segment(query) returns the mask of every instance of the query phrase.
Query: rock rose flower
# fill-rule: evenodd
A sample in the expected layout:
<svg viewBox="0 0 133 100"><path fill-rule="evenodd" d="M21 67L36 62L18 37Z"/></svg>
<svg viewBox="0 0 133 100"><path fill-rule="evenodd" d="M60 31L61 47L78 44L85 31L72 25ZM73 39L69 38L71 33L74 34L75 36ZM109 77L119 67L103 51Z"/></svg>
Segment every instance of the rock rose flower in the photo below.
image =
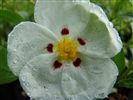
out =
<svg viewBox="0 0 133 100"><path fill-rule="evenodd" d="M35 7L35 22L23 22L16 26L13 30L9 35L8 40L8 63L10 68L16 76L18 76L20 81L23 88L26 92L31 98L37 100L93 100L97 98L104 98L110 93L113 86L116 80L118 74L118 70L116 65L110 58L116 55L122 49L122 44L117 32L113 27L112 23L108 19L102 9L98 6L86 0L61 0L63 1L53 0L49 1L43 0L37 0Z"/></svg>

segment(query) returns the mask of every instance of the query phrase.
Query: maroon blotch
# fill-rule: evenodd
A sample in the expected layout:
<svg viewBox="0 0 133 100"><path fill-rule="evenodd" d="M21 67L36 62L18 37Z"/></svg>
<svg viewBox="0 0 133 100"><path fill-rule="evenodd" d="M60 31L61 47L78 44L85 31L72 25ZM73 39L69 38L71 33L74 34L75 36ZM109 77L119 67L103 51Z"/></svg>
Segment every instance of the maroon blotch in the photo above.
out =
<svg viewBox="0 0 133 100"><path fill-rule="evenodd" d="M81 63L81 59L79 58L77 58L73 63L73 64L75 67L79 67Z"/></svg>
<svg viewBox="0 0 133 100"><path fill-rule="evenodd" d="M61 67L62 65L62 63L57 60L53 63L54 70L55 69L57 69Z"/></svg>
<svg viewBox="0 0 133 100"><path fill-rule="evenodd" d="M49 43L51 44L48 44L46 48L47 48L47 51L51 53L52 51L53 53L53 44Z"/></svg>
<svg viewBox="0 0 133 100"><path fill-rule="evenodd" d="M69 32L68 28L64 28L61 30L61 34L64 35L68 35L69 33Z"/></svg>
<svg viewBox="0 0 133 100"><path fill-rule="evenodd" d="M79 36L77 39L79 43L79 44L84 45L87 43L81 38Z"/></svg>

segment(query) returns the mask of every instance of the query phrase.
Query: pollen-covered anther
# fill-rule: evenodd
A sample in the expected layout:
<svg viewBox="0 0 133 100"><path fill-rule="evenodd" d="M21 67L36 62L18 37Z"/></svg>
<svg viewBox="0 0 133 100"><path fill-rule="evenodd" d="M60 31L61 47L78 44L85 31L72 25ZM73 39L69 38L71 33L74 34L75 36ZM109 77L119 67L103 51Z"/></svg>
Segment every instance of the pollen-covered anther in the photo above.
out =
<svg viewBox="0 0 133 100"><path fill-rule="evenodd" d="M77 53L77 42L73 40L68 37L63 37L63 39L58 42L56 46L56 50L55 50L57 54L59 59L62 60L70 60L74 61L77 57L78 56Z"/></svg>
<svg viewBox="0 0 133 100"><path fill-rule="evenodd" d="M83 38L78 37L77 39L80 45L85 45L86 44L85 40L81 39Z"/></svg>
<svg viewBox="0 0 133 100"><path fill-rule="evenodd" d="M81 63L81 59L79 58L77 58L74 62L73 60L73 64L75 67L79 67Z"/></svg>
<svg viewBox="0 0 133 100"><path fill-rule="evenodd" d="M64 35L68 35L69 33L69 32L68 28L64 28L61 30L61 34Z"/></svg>
<svg viewBox="0 0 133 100"><path fill-rule="evenodd" d="M47 51L51 53L53 52L53 44L49 43L46 48L47 48Z"/></svg>
<svg viewBox="0 0 133 100"><path fill-rule="evenodd" d="M62 63L57 60L53 63L53 68L56 69L60 68L62 65Z"/></svg>

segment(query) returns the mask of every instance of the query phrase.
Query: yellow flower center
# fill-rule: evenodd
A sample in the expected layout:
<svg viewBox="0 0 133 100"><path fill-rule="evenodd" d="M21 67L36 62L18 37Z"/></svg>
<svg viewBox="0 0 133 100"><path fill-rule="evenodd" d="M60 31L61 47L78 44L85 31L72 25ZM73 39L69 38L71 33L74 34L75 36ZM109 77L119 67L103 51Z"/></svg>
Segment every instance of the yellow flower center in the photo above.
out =
<svg viewBox="0 0 133 100"><path fill-rule="evenodd" d="M77 41L75 41L71 39L68 37L64 36L55 46L55 52L57 53L59 60L70 60L74 61L77 57L78 56L77 53L77 49L78 45Z"/></svg>

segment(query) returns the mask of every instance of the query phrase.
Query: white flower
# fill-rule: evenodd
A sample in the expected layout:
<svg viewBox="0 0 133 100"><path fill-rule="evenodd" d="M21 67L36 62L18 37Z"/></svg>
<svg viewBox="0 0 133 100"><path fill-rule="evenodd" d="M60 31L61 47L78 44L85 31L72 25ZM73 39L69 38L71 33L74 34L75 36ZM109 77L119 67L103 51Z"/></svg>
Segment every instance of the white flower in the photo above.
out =
<svg viewBox="0 0 133 100"><path fill-rule="evenodd" d="M122 49L122 44L117 32L113 27L112 23L108 19L102 9L98 6L86 0L68 0L61 0L63 1L53 0L49 1L43 0L37 0L35 7L35 19L36 23L30 22L23 22L16 26L13 30L9 35L8 40L8 63L11 69L15 75L19 77L22 87L31 98L35 98L37 100L92 100L96 98L104 98L110 93L113 86L116 80L118 74L118 70L116 65L110 58L116 55Z"/></svg>

